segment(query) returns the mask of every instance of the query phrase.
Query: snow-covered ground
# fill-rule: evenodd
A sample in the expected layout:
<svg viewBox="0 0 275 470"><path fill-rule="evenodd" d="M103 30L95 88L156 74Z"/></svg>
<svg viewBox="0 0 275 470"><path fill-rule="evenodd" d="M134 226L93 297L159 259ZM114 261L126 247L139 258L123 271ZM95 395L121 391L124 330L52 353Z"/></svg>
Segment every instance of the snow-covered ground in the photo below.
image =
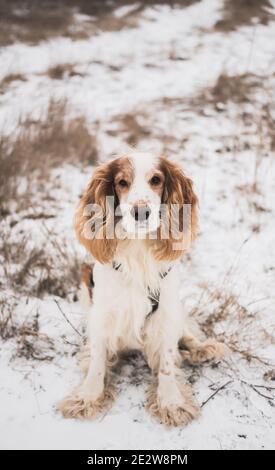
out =
<svg viewBox="0 0 275 470"><path fill-rule="evenodd" d="M182 292L183 310L190 312L205 333L212 333L229 344L234 351L230 357L213 365L198 367L184 366L199 402L204 405L201 418L186 428L167 429L153 420L144 409L146 389L150 381L150 374L142 358L135 355L124 361L114 376L119 393L114 408L93 422L65 421L55 410L55 405L81 378L75 354L81 339L64 316L80 331L83 313L74 300L75 284L65 299L52 295L37 296L21 293L19 301L16 287L8 283L3 259L1 263L1 302L10 303L15 325L33 325L33 318L38 314L39 326L28 340L34 340L40 356L21 354L16 335L1 341L0 416L0 448L179 449L275 449L275 311L274 307L275 259L275 165L274 152L275 21L265 25L255 20L227 33L213 28L223 13L221 0L202 0L185 7L153 6L143 9L136 27L125 27L118 31L103 31L85 40L58 38L32 45L17 43L0 48L0 81L10 74L20 74L25 80L14 80L0 97L0 128L5 135L18 129L18 120L27 115L37 120L52 98L67 98L73 116L84 116L92 130L97 129L100 162L126 148L126 141L137 140L139 149L165 153L182 161L195 182L200 199L201 231L193 250L182 262ZM73 235L72 220L75 205L93 169L67 165L53 171L59 183L49 204L54 217L44 220L29 218L25 214L7 215L0 223L14 245L24 234L31 246L47 245L49 231L82 255ZM58 79L50 78L46 73L49 67L70 63L78 73ZM130 12L124 6L114 12L120 18ZM32 210L39 211L33 200Z"/></svg>

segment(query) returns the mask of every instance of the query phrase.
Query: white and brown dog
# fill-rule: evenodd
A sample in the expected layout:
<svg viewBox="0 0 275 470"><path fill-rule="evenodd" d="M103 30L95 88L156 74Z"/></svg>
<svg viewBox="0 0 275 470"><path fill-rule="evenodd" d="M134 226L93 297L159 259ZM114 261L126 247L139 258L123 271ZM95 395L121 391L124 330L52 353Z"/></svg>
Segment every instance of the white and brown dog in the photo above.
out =
<svg viewBox="0 0 275 470"><path fill-rule="evenodd" d="M199 408L185 379L181 366L182 358L179 347L180 341L187 350L183 354L193 362L201 362L222 356L224 352L224 346L214 340L202 342L191 334L186 323L179 297L180 288L176 265L197 233L197 200L192 183L179 165L163 157L157 158L149 154L132 152L128 155L117 158L97 168L81 200L76 216L76 231L79 239L95 260L91 274L84 274L82 291L88 293L88 340L89 353L84 362L85 378L76 390L59 404L59 408L65 417L80 418L93 418L113 401L114 393L106 377L109 360L122 350L137 349L143 352L155 376L154 382L148 393L148 409L163 423L170 425L184 425L199 415Z"/></svg>

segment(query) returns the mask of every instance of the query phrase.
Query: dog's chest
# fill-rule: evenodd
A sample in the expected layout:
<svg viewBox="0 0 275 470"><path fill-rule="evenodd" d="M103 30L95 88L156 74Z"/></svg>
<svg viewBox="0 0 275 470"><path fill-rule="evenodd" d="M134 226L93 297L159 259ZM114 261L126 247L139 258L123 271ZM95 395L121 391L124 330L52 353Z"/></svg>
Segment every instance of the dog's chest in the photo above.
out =
<svg viewBox="0 0 275 470"><path fill-rule="evenodd" d="M112 275L113 281L113 289L112 304L110 310L110 315L111 327L109 330L109 339L114 348L122 349L123 348L142 348L144 328L150 315L155 315L159 312L155 308L156 304L155 299L158 299L161 287L160 283L159 272L157 268L149 270L142 263L138 263L134 266L132 261L131 265L127 265L124 260L121 264L120 269L114 270Z"/></svg>
<svg viewBox="0 0 275 470"><path fill-rule="evenodd" d="M123 348L138 348L142 347L142 343L144 328L153 309L152 315L158 315L160 309L153 308L156 303L153 298L158 298L161 291L163 281L160 274L168 268L159 263L151 256L149 252L144 251L142 244L135 243L122 253L118 253L114 262L106 268L100 268L103 270L100 283L101 289L101 303L104 303L105 307L108 312L107 331L107 335L110 349L116 350Z"/></svg>
<svg viewBox="0 0 275 470"><path fill-rule="evenodd" d="M109 330L109 337L110 343L114 345L114 349L133 348L138 348L142 347L142 340L145 323L152 310L152 303L149 297L146 286L141 286L134 282L124 281L122 278L119 286L110 313L111 328Z"/></svg>

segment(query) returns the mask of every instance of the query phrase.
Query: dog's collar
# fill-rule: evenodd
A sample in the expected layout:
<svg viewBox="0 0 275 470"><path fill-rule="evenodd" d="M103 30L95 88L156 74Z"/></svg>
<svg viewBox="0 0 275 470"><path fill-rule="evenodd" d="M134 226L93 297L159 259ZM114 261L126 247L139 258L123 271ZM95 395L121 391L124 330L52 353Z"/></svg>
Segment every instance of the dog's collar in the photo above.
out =
<svg viewBox="0 0 275 470"><path fill-rule="evenodd" d="M151 310L147 315L146 319L147 318L157 311L157 310L159 306L160 290L154 291L154 293L153 294L148 285L147 289L148 293L148 299L150 300L151 304ZM123 271L122 263L119 263L115 261L113 261L112 266L116 271ZM160 272L159 275L161 279L163 279L168 275L172 268L173 267L169 267L166 272Z"/></svg>

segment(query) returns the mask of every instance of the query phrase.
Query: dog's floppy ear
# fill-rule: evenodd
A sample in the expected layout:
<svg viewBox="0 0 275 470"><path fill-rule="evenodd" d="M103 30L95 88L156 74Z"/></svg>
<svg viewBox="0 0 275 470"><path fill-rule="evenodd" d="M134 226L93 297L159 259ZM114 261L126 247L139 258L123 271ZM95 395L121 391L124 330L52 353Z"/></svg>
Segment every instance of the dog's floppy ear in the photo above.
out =
<svg viewBox="0 0 275 470"><path fill-rule="evenodd" d="M160 168L164 175L165 180L162 198L162 202L166 216L162 222L158 232L158 242L155 247L155 255L158 259L169 260L173 260L178 258L188 249L191 242L196 238L198 227L198 199L194 191L192 180L186 175L180 165L161 156L160 163ZM163 223L169 226L163 230ZM166 238L162 238L166 232Z"/></svg>
<svg viewBox="0 0 275 470"><path fill-rule="evenodd" d="M114 231L114 214L116 197L113 185L113 172L111 163L107 163L99 166L94 172L92 178L81 199L75 217L75 229L79 240L90 253L101 263L106 263L113 259L117 244ZM113 207L108 203L114 201ZM109 201L105 198L110 197Z"/></svg>

